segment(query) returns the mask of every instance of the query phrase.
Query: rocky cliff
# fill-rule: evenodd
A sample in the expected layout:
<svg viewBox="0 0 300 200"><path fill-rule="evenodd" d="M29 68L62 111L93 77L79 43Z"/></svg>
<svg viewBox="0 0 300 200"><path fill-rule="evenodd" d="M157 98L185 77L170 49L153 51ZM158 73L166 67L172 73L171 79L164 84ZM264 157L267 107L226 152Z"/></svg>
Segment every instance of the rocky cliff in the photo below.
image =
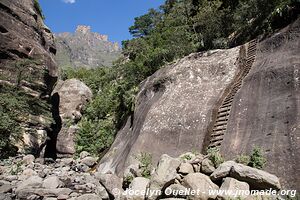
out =
<svg viewBox="0 0 300 200"><path fill-rule="evenodd" d="M10 110L8 114L15 113L19 113L16 126L21 126L23 135L20 146L22 148L26 147L27 150L37 150L47 137L46 131L49 130L51 122L51 115L50 96L53 86L57 79L57 66L54 58L56 51L53 35L48 28L44 25L40 8L37 1L31 0L1 0L0 5L0 94L5 102L4 96L8 97L8 102L15 103L17 108L26 108L26 112L22 110ZM1 110L12 109L1 103ZM5 132L1 132L3 140ZM13 96L19 101L14 102ZM22 94L22 96L18 96L15 94Z"/></svg>
<svg viewBox="0 0 300 200"><path fill-rule="evenodd" d="M220 148L224 156L232 158L243 153L250 153L254 146L259 146L263 149L268 161L267 168L269 172L279 175L284 188L300 189L299 154L299 140L300 136L299 125L299 84L300 54L299 50L300 40L300 18L297 21L264 41L258 42L254 40L242 46L226 50L217 50L204 53L196 53L182 59L160 70L143 82L141 89L137 97L135 112L118 134L116 139L110 150L102 160L98 169L99 171L122 174L125 168L134 162L134 158L141 152L151 153L156 164L161 154L166 153L172 156L177 156L184 152L193 150L205 152L210 147Z"/></svg>
<svg viewBox="0 0 300 200"><path fill-rule="evenodd" d="M88 68L106 66L111 66L113 61L114 61L121 55L121 50L117 43L110 42L107 35L102 35L98 33L91 32L91 26L83 26L81 25L77 27L75 34L69 33L60 33L55 35L56 39L58 52L57 53L56 59L58 63L61 67L84 67Z"/></svg>

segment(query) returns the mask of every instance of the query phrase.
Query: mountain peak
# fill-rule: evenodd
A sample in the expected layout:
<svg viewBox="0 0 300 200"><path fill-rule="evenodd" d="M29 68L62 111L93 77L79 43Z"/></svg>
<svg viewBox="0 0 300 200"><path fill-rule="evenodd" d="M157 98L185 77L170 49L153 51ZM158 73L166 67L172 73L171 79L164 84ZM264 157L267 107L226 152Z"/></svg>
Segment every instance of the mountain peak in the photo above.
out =
<svg viewBox="0 0 300 200"><path fill-rule="evenodd" d="M63 67L84 67L91 68L89 67L111 66L114 60L115 60L119 57L121 53L121 49L117 42L112 42L108 40L108 35L104 35L96 32L91 32L91 26L83 25L78 25L76 29L75 33L60 33L56 34L56 41L58 49L56 59L59 65Z"/></svg>

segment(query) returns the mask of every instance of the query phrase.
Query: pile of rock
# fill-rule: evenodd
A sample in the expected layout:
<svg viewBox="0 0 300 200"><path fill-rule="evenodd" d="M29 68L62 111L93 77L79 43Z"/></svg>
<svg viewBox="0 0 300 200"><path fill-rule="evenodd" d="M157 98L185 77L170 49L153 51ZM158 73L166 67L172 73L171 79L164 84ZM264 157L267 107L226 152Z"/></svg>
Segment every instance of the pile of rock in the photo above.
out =
<svg viewBox="0 0 300 200"><path fill-rule="evenodd" d="M11 199L29 199L33 200L38 199L76 199L83 200L87 199L91 200L96 199L109 199L109 196L104 187L99 180L101 176L97 173L93 173L93 169L97 162L97 158L92 157L86 152L82 152L78 159L69 158L57 159L58 160L35 158L31 155L22 156L8 159L0 162L0 199L10 200Z"/></svg>
<svg viewBox="0 0 300 200"><path fill-rule="evenodd" d="M173 158L167 155L162 155L156 169L149 179L136 176L136 175L140 174L138 166L132 165L124 173L124 177L135 176L129 186L128 191L138 191L145 190L145 194L137 195L137 193L131 193L136 196L126 196L130 199L148 199L152 200L157 199L168 199L172 198L181 199L199 199L203 200L210 199L234 199L238 198L247 199L260 199L260 197L248 195L254 190L271 190L275 192L281 189L279 179L275 176L264 171L240 164L233 161L226 161L216 168L209 158L200 154L196 155L191 153L187 153L177 158ZM230 194L210 193L210 191L222 191L241 191L240 193ZM276 199L276 196L268 196L275 199ZM196 192L194 195L192 191Z"/></svg>
<svg viewBox="0 0 300 200"><path fill-rule="evenodd" d="M38 200L36 199L59 200L69 199L78 200L119 199L140 200L147 199L151 200L158 199L191 199L195 200L220 199L235 199L237 196L226 194L209 193L209 191L231 190L234 191L240 190L244 191L273 189L275 191L281 189L279 179L275 176L264 171L253 168L231 161L224 162L220 166L216 167L208 157L198 154L187 153L177 158L173 158L167 155L162 155L158 164L157 168L152 170L151 177L145 178L142 170L146 168L140 163L130 165L124 173L123 180L114 174L104 174L95 171L97 162L97 158L92 157L88 152L82 152L79 158L75 159L71 158L64 158L55 160L38 158L36 159L31 155L17 157L6 160L0 161L0 200L23 199ZM238 195L239 198L250 200L258 198L257 197ZM130 191L139 191L131 194ZM123 183L130 181L128 185ZM197 193L192 193L192 191L197 191Z"/></svg>

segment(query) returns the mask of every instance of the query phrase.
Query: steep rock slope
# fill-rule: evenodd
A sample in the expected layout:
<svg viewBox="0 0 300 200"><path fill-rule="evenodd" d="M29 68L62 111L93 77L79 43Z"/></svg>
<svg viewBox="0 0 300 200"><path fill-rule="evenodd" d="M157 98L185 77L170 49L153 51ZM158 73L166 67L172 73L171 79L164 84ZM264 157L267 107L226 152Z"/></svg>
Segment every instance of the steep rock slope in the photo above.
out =
<svg viewBox="0 0 300 200"><path fill-rule="evenodd" d="M46 139L46 130L48 130L51 122L51 107L49 103L49 97L53 86L57 79L57 66L54 57L56 50L53 36L49 29L44 25L41 12L37 2L33 0L1 0L0 5L0 93L10 92L12 89L5 90L6 87L15 87L24 92L27 100L26 106L29 106L29 113L23 113L25 116L19 116L20 120L19 122L23 128L24 140L20 147L33 148L37 149L42 142L42 138Z"/></svg>
<svg viewBox="0 0 300 200"><path fill-rule="evenodd" d="M84 67L88 68L95 67L107 66L111 66L113 61L117 59L121 54L121 50L118 45L118 43L113 43L108 41L108 35L102 35L97 33L91 32L91 26L83 26L81 25L77 27L75 34L69 33L60 33L55 35L58 50L57 54L56 59L58 63L61 67Z"/></svg>
<svg viewBox="0 0 300 200"><path fill-rule="evenodd" d="M126 125L119 133L110 151L102 160L103 164L100 165L100 170L121 172L127 158L126 165L130 164L132 159L138 154L142 152L148 152L152 154L155 163L163 152L173 156L179 155L187 151L196 150L200 151L205 137L205 133L210 121L211 116L214 108L226 87L231 83L238 71L238 62L239 48L227 50L218 50L205 53L197 53L187 57L158 71L143 83L137 98L135 113L133 119L129 119Z"/></svg>
<svg viewBox="0 0 300 200"><path fill-rule="evenodd" d="M298 21L272 37L258 44L256 58L252 68L246 78L244 79L242 87L234 99L228 123L228 127L221 148L223 154L230 158L237 154L250 152L254 145L261 146L265 152L268 160L267 170L281 176L283 185L288 185L292 188L299 188L300 182L300 153L300 88L299 84L300 72L300 19Z"/></svg>
<svg viewBox="0 0 300 200"><path fill-rule="evenodd" d="M141 86L137 99L135 113L132 117L118 134L116 139L110 150L101 161L98 170L102 172L110 172L122 174L124 168L134 162L134 157L141 152L152 153L155 163L161 154L167 153L173 156L177 156L184 152L193 150L204 151L209 147L221 148L223 154L227 157L234 157L242 153L249 153L255 145L262 147L268 159L268 170L280 177L285 188L300 189L299 170L298 164L299 160L299 95L298 72L300 67L299 52L300 18L295 23L266 40L259 43L255 41L233 49L194 54L162 69L147 79Z"/></svg>

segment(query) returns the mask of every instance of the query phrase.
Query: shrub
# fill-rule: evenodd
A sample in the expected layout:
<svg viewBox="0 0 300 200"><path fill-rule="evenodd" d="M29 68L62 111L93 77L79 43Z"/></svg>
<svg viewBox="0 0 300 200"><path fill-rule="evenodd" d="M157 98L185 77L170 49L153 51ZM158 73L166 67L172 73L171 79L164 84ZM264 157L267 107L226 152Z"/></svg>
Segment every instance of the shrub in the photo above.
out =
<svg viewBox="0 0 300 200"><path fill-rule="evenodd" d="M209 158L212 162L216 168L220 166L219 165L223 163L224 161L224 159L220 153L218 148L211 148L207 150L207 155L208 153Z"/></svg>
<svg viewBox="0 0 300 200"><path fill-rule="evenodd" d="M140 155L135 158L141 163L140 167L142 171L141 173L142 177L149 178L151 177L152 161L152 155L149 153L141 153Z"/></svg>
<svg viewBox="0 0 300 200"><path fill-rule="evenodd" d="M265 168L264 167L266 163L266 159L265 159L263 154L261 148L257 147L254 147L250 156L250 159L249 166L259 169Z"/></svg>
<svg viewBox="0 0 300 200"><path fill-rule="evenodd" d="M128 176L124 177L123 184L123 189L127 189L133 180L135 178L131 175L126 175Z"/></svg>
<svg viewBox="0 0 300 200"><path fill-rule="evenodd" d="M242 155L244 154L241 155L236 158L236 162L246 165L249 165L250 159L250 157L246 155Z"/></svg>

